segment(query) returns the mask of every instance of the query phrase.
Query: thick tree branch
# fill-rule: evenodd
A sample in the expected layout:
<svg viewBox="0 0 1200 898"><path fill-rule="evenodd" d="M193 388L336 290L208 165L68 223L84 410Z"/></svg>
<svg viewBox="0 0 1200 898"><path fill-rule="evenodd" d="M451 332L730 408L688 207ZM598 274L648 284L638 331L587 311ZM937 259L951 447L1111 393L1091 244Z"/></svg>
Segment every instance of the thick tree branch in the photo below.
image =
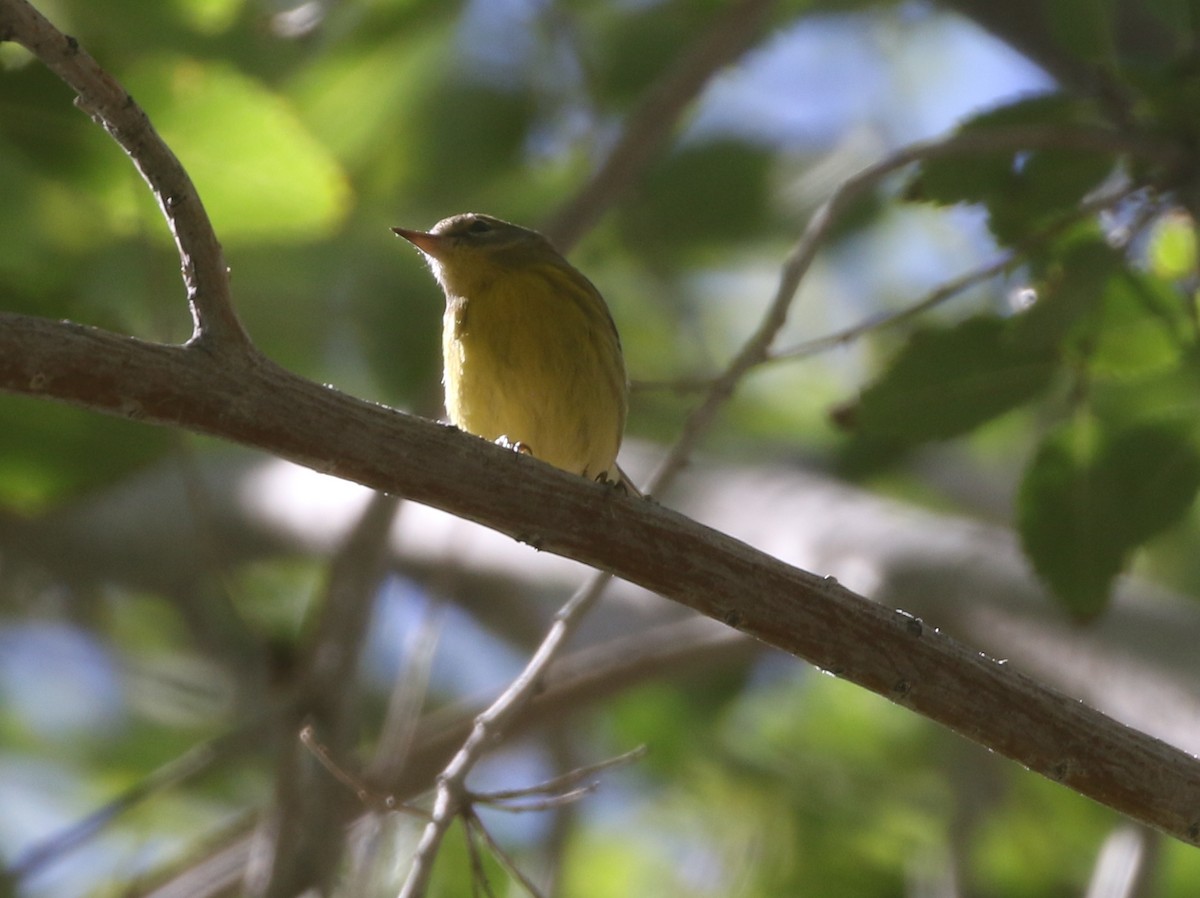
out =
<svg viewBox="0 0 1200 898"><path fill-rule="evenodd" d="M775 0L740 0L714 21L703 37L683 53L675 65L648 91L639 108L632 115L615 146L591 180L560 211L546 231L564 250L573 244L628 185L664 142L678 119L713 74L748 48ZM588 580L556 614L553 625L518 678L477 719L468 740L439 778L432 818L424 832L408 876L400 893L401 898L416 898L425 894L442 840L455 819L461 816L468 827L473 818L466 778L483 755L542 687L545 672L604 592L610 576L601 572Z"/></svg>
<svg viewBox="0 0 1200 898"><path fill-rule="evenodd" d="M841 185L815 213L784 265L777 290L759 324L720 376L712 381L705 396L686 421L682 433L652 479L648 489L653 493L666 487L684 466L737 386L751 369L769 360L772 346L787 318L799 286L834 223L838 221L844 209L894 171L918 161L956 153L1012 151L1031 148L1067 148L1109 152L1125 149L1167 162L1175 159L1174 147L1129 139L1108 129L1021 127L981 133L964 133L906 148L869 166ZM520 676L477 721L470 737L439 779L432 817L424 832L400 898L417 898L425 894L442 840L456 818L469 812L470 795L465 780L488 746L539 689L546 669L602 594L609 578L603 573L584 585L556 615L554 624Z"/></svg>
<svg viewBox="0 0 1200 898"><path fill-rule="evenodd" d="M95 62L22 0L0 0L0 38L21 42L79 92L79 104L103 125L130 155L154 191L179 246L197 330L187 347L161 346L74 325L0 313L0 390L68 402L130 419L207 433L258 448L322 471L449 511L546 550L610 571L877 692L1081 792L1181 839L1200 845L1200 765L1188 755L1132 730L954 642L911 616L879 607L826 580L794 568L673 512L619 494L441 426L356 400L296 377L255 353L234 315L221 250L189 178L128 95ZM939 153L999 149L995 134L975 133L901 153L856 176L817 214L791 257L770 314L690 426L677 455L690 453L694 438L747 369L765 359L797 285L830 223L847 203L890 170ZM680 62L677 92L649 98L636 122L666 122L664 101L694 93L720 55L739 51L755 23L747 16L712 34L713 43ZM1104 131L1026 132L1013 149L1051 145L1145 154L1171 163L1176 151ZM594 215L612 172L605 169L560 220L580 229ZM646 126L636 147L613 152L622 165L639 164L669 130ZM744 0L733 9L759 15L771 5L762 0ZM573 231L563 222L557 236L569 243Z"/></svg>
<svg viewBox="0 0 1200 898"><path fill-rule="evenodd" d="M1183 752L1124 726L954 641L909 615L880 607L828 580L799 570L669 510L621 494L443 426L357 400L299 378L260 357L219 358L199 346L164 347L84 327L0 313L0 390L66 401L135 420L181 427L250 445L328 473L438 507L541 548L617 574L908 707L1068 787L1189 843L1200 844L1200 762Z"/></svg>

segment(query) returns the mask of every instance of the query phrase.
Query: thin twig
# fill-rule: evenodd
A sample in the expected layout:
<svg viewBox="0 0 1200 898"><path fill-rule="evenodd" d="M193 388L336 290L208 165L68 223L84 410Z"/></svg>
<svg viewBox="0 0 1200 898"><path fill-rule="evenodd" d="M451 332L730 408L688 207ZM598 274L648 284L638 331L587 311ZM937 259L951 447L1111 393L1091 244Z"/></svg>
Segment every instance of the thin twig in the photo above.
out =
<svg viewBox="0 0 1200 898"><path fill-rule="evenodd" d="M63 34L25 0L0 0L0 40L11 40L25 47L77 93L76 105L91 116L124 149L152 191L176 242L194 325L192 344L202 344L209 352L257 354L234 311L224 254L195 186L176 156L159 136L146 115L114 77L100 67L75 38Z"/></svg>
<svg viewBox="0 0 1200 898"><path fill-rule="evenodd" d="M212 768L217 762L227 760L253 745L251 737L262 725L241 729L195 746L155 770L115 798L66 829L31 847L17 857L4 874L16 884L33 876L68 853L78 849L94 838L122 814L163 791L174 788Z"/></svg>
<svg viewBox="0 0 1200 898"><path fill-rule="evenodd" d="M597 573L586 582L558 612L548 633L522 672L490 707L476 718L471 734L439 778L432 819L423 832L409 875L400 893L400 898L415 898L425 893L438 849L455 817L469 808L468 793L465 786L466 776L494 741L529 703L539 690L545 672L562 647L582 622L586 613L599 598L611 577L609 573Z"/></svg>
<svg viewBox="0 0 1200 898"><path fill-rule="evenodd" d="M987 281L1018 265L1030 250L1083 219L1117 205L1144 189L1141 185L1127 184L1120 188L1086 200L1070 214L1039 230L1017 243L1012 251L993 261L945 282L916 301L893 311L879 313L837 331L782 349L768 352L762 363L771 363L806 358L855 341L866 335L907 321L942 304L974 286ZM719 375L664 381L640 381L634 384L635 389L643 391L671 390L683 394L710 391L719 379ZM1132 227L1120 244L1127 245L1138 232Z"/></svg>
<svg viewBox="0 0 1200 898"><path fill-rule="evenodd" d="M546 224L542 231L565 252L592 227L603 212L617 201L668 139L681 116L717 72L737 59L755 42L777 0L739 0L728 7L651 88L628 118L619 137L603 162L585 185Z"/></svg>
<svg viewBox="0 0 1200 898"><path fill-rule="evenodd" d="M464 820L464 834L471 871L472 896L478 896L481 887L488 898L494 898L494 894L487 876L479 843L481 836Z"/></svg>
<svg viewBox="0 0 1200 898"><path fill-rule="evenodd" d="M838 331L772 353L763 361L772 362L806 358L832 348L850 343L868 334L912 319L938 306L968 289L993 278L1018 265L1031 249L1069 228L1081 220L1116 205L1142 189L1136 185L1126 185L1121 188L1087 200L1079 205L1072 213L1039 230L1028 238L1020 241L1011 252L988 264L947 281L917 301L894 311L878 314Z"/></svg>
<svg viewBox="0 0 1200 898"><path fill-rule="evenodd" d="M333 759L330 750L317 737L312 724L305 724L300 731L299 740L313 755L325 770L335 779L350 789L363 804L380 811L396 811L428 820L430 816L428 812L416 807L401 802L391 795L379 796L378 792L367 785L363 779L356 776Z"/></svg>
<svg viewBox="0 0 1200 898"><path fill-rule="evenodd" d="M473 809L467 809L464 813L464 822L468 828L476 830L484 840L493 855L513 878L525 889L532 898L544 898L542 892L528 877L494 839Z"/></svg>
<svg viewBox="0 0 1200 898"><path fill-rule="evenodd" d="M770 353L764 362L788 361L808 357L855 341L869 334L914 318L938 306L968 289L993 278L1019 264L1020 255L1015 252L1006 254L993 262L944 283L916 302L895 310L878 313L844 329Z"/></svg>
<svg viewBox="0 0 1200 898"><path fill-rule="evenodd" d="M408 650L394 680L375 752L363 775L366 783L383 784L393 782L406 763L421 715L421 709L426 697L441 625L441 606L439 602L424 613L416 627L409 631L406 639Z"/></svg>
<svg viewBox="0 0 1200 898"><path fill-rule="evenodd" d="M332 757L328 748L317 738L314 727L311 723L307 723L302 726L298 736L299 741L308 749L329 774L348 788L365 804L368 800L370 792L360 780L337 763Z"/></svg>
<svg viewBox="0 0 1200 898"><path fill-rule="evenodd" d="M541 812L557 809L576 802L588 795L595 793L599 787L599 782L592 782L558 794L537 799L522 799L494 800L472 793L473 804L486 805L496 810L512 813Z"/></svg>
<svg viewBox="0 0 1200 898"><path fill-rule="evenodd" d="M549 795L560 793L563 789L572 787L584 779L614 767L632 763L643 758L647 753L647 746L644 745L594 764L577 768L566 773L535 785L513 790L500 790L483 793L473 793L474 800L486 803L496 803L524 798L534 794Z"/></svg>
<svg viewBox="0 0 1200 898"><path fill-rule="evenodd" d="M737 385L749 370L771 359L771 346L783 327L800 284L835 223L851 205L893 173L918 162L958 155L1052 149L1135 154L1170 166L1179 163L1179 149L1172 144L1093 127L1020 126L1008 128L981 129L957 133L941 139L917 143L901 149L868 166L842 183L814 212L799 239L784 261L777 290L759 325L721 375L714 379L705 397L684 423L682 432L645 487L647 494L660 493L688 460L702 436L707 432L720 408L730 399Z"/></svg>

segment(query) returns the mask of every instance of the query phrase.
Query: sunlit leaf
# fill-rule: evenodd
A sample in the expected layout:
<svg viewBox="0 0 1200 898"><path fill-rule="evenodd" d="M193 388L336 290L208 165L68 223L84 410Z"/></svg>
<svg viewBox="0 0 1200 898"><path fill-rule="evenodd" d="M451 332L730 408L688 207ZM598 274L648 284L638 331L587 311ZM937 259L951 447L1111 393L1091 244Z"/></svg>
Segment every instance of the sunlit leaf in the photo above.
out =
<svg viewBox="0 0 1200 898"><path fill-rule="evenodd" d="M181 16L199 32L207 34L218 34L228 29L236 20L244 5L244 0L173 0L173 5L177 7Z"/></svg>
<svg viewBox="0 0 1200 898"><path fill-rule="evenodd" d="M1185 346L1192 343L1182 297L1156 278L1127 270L1110 279L1103 294L1095 328L1089 338L1085 357L1093 374L1120 377L1136 377L1162 370L1178 361Z"/></svg>
<svg viewBox="0 0 1200 898"><path fill-rule="evenodd" d="M347 182L332 155L311 136L284 99L226 64L179 58L167 58L146 64L129 80L131 91L148 112L153 122L191 173L222 241L272 242L310 239L330 232L345 216L350 198Z"/></svg>
<svg viewBox="0 0 1200 898"><path fill-rule="evenodd" d="M1151 234L1148 249L1148 258L1151 269L1157 276L1170 280L1194 277L1197 271L1197 240L1194 221L1187 214L1172 214L1164 217L1157 222Z"/></svg>

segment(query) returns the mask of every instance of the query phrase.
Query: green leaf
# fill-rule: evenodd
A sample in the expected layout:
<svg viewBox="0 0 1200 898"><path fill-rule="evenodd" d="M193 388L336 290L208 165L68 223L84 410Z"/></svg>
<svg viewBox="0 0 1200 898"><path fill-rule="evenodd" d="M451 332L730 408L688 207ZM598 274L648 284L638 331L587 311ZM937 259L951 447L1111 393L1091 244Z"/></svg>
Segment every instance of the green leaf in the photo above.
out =
<svg viewBox="0 0 1200 898"><path fill-rule="evenodd" d="M244 7L244 0L173 0L172 4L183 19L197 31L206 34L219 34L225 32L235 24Z"/></svg>
<svg viewBox="0 0 1200 898"><path fill-rule="evenodd" d="M284 99L228 65L182 58L169 58L144 66L128 80L131 90L191 174L222 241L272 242L311 239L327 234L339 224L349 208L350 191L342 170L328 150L314 139Z"/></svg>
<svg viewBox="0 0 1200 898"><path fill-rule="evenodd" d="M960 203L983 204L989 211L989 226L1001 243L1013 243L1056 216L1072 211L1081 199L1110 173L1115 162L1110 154L1067 150L1044 150L1016 151L1010 149L953 155L925 161L908 192L908 198L948 205ZM964 124L958 132L980 135L1009 128L1044 125L1062 129L1075 124L1095 124L1095 116L1089 103L1062 95L1047 95L1025 100L982 113Z"/></svg>
<svg viewBox="0 0 1200 898"><path fill-rule="evenodd" d="M1200 484L1200 453L1190 430L1161 422L1141 424L1113 433L1105 432L1093 418L1069 424L1051 433L1043 442L1025 474L1018 499L1018 525L1025 550L1034 568L1072 615L1086 620L1105 609L1114 581L1135 548L1180 519L1192 504Z"/></svg>
<svg viewBox="0 0 1200 898"><path fill-rule="evenodd" d="M1124 259L1099 236L1090 233L1065 245L1057 244L1043 250L1038 261L1040 276L1036 286L1036 300L1030 308L1012 320L1015 337L1029 347L1040 346L1055 350L1078 327L1081 320L1088 320L1100 306L1102 296L1111 278L1126 269Z"/></svg>
<svg viewBox="0 0 1200 898"><path fill-rule="evenodd" d="M1014 320L1014 329L1025 343L1050 347L1063 345L1093 377L1144 377L1174 365L1193 340L1181 294L1159 278L1130 268L1125 257L1096 236L1074 240L1065 250L1055 247L1040 252L1037 267L1042 269L1033 306Z"/></svg>
<svg viewBox="0 0 1200 898"><path fill-rule="evenodd" d="M967 153L933 158L922 163L909 189L909 198L947 205L962 203L984 203L1008 187L1013 180L1016 152L1008 149L994 152ZM983 133L990 129L1002 129L1019 126L1056 124L1060 127L1089 117L1088 107L1075 98L1062 94L1038 96L984 111L963 123L958 129L958 133Z"/></svg>
<svg viewBox="0 0 1200 898"><path fill-rule="evenodd" d="M963 433L1032 399L1048 384L1057 364L1053 351L1015 339L1010 323L996 317L978 316L947 329L918 332L881 378L865 390L853 417L855 425L867 435L916 442L950 438Z"/></svg>
<svg viewBox="0 0 1200 898"><path fill-rule="evenodd" d="M1088 340L1087 362L1091 374L1112 377L1142 377L1167 369L1178 362L1183 351L1192 341L1181 296L1162 281L1149 275L1125 269L1107 282Z"/></svg>
<svg viewBox="0 0 1200 898"><path fill-rule="evenodd" d="M1147 255L1151 271L1158 276L1168 280L1177 280L1195 276L1197 269L1197 240L1194 223L1186 213L1181 212L1165 216L1158 221L1151 232Z"/></svg>
<svg viewBox="0 0 1200 898"><path fill-rule="evenodd" d="M1181 422L1200 421L1200 351L1194 344L1183 351L1175 364L1136 378L1108 378L1094 382L1089 394L1090 404L1095 413L1109 422L1132 423L1154 419Z"/></svg>

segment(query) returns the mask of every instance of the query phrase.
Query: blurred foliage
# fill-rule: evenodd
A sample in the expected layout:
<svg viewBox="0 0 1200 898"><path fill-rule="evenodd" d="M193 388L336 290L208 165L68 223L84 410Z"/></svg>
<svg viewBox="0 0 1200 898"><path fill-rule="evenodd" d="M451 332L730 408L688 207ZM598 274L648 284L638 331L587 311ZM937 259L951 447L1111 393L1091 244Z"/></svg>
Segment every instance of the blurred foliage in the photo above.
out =
<svg viewBox="0 0 1200 898"><path fill-rule="evenodd" d="M868 440L884 440L892 447L958 436L1036 399L1056 382L1055 415L1094 417L1084 430L1121 431L1134 419L1150 433L1173 433L1170 447L1155 444L1149 455L1138 438L1107 441L1103 464L1086 452L1064 451L1055 430L1043 436L1025 477L1018 523L1031 563L1072 614L1087 618L1102 610L1133 551L1192 511L1196 488L1190 458L1197 452L1196 397L1164 408L1144 401L1162 379L1192 378L1196 340L1194 227L1189 214L1158 198L1155 191L1189 190L1188 174L1165 168L1149 183L1129 182L1107 154L1062 149L988 153L981 156L938 158L922 163L908 190L908 199L947 205L972 202L987 209L989 227L998 245L1010 247L1029 268L1024 308L1000 317L986 313L940 330L919 329L853 407L838 414ZM1007 127L1038 125L1063 129L1095 120L1095 110L1067 96L1048 96L1022 101L980 114L961 126L959 133L978 135ZM1124 214L1133 222L1100 234L1076 212L1082 201L1119 188L1126 194L1145 191ZM1104 401L1110 391L1140 396L1136 406L1120 408ZM1147 491L1132 504L1141 522L1132 524L1122 512L1142 487Z"/></svg>
<svg viewBox="0 0 1200 898"><path fill-rule="evenodd" d="M1198 184L1189 168L1066 147L934 157L858 200L807 277L781 343L791 345L911 307L943 282L1012 251L1007 272L897 327L864 330L846 352L782 358L741 387L709 447L746 464L800 455L953 508L909 463L925 444L951 442L969 459L1003 456L1028 560L1070 615L1086 620L1104 613L1116 577L1134 561L1184 592L1200 590L1194 499L1200 484L1200 349L1196 345ZM131 91L195 179L226 250L238 310L257 345L289 369L357 395L436 416L441 296L420 259L388 231L472 208L538 226L578 188L612 145L622 120L727 4L681 0L624 3L359 0L288 5L251 0L45 0L36 4ZM747 671L645 685L595 713L579 751L589 762L646 741L652 754L585 800L563 849L562 894L587 898L633 895L928 895L951 869L971 895L1080 895L1115 816L841 682L767 658ZM170 594L155 577L121 583L96 556L62 557L47 535L105 490L126 499L123 522L137 517L133 474L188 468L193 454L215 455L210 443L21 397L0 396L0 806L0 849L10 863L182 752L243 722L245 692L279 689L323 578L310 541L246 563L233 533L187 539L209 576ZM666 443L694 404L694 385L720 370L769 303L783 259L816 206L847 175L921 129L925 94L945 104L975 75L944 57L901 58L902 45L945 26L941 13L907 4L781 3L768 36L744 65L752 88L718 128L690 109L677 134L571 255L609 298L636 382L630 433ZM154 340L185 341L189 325L175 251L152 199L120 149L71 104L70 90L20 50L2 45L0 60L0 290L5 311L78 321ZM1200 138L1200 84L1189 4L1160 0L1145 6L1164 23L1168 46L1158 57L1123 58L1112 3L1048 0L1046 26L1059 45L1112 77L1113 97L1013 96L1006 85L979 85L987 102L945 113L969 134L1014 127L1108 126L1193 147ZM25 895L114 895L270 800L274 745L267 738L230 752L212 772L123 816L103 840L22 882ZM251 673L215 653L196 603L223 598L228 644L262 651ZM1194 850L1165 846L1157 896L1190 896L1199 871ZM370 878L394 895L395 859L411 851L415 823L392 820ZM435 895L468 894L470 869L461 830L440 857ZM203 483L182 499L155 496L147 506L204 521ZM521 863L543 864L538 823L511 827ZM891 70L846 75L849 33ZM1098 191L1121 191L1123 200L1099 216L1077 212ZM53 717L55 686L84 696L75 716ZM786 67L822 41L813 82ZM151 556L152 533L112 550ZM378 713L387 696L372 693L363 704ZM489 881L506 878L488 858Z"/></svg>

